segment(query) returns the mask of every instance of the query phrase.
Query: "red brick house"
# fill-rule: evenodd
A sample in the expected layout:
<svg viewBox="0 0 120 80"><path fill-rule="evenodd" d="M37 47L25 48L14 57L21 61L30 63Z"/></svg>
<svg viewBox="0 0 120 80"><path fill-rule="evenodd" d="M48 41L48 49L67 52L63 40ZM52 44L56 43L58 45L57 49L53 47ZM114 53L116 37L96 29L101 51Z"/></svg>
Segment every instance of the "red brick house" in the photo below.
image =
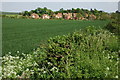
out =
<svg viewBox="0 0 120 80"><path fill-rule="evenodd" d="M88 17L89 16L86 12L85 15L85 17Z"/></svg>
<svg viewBox="0 0 120 80"><path fill-rule="evenodd" d="M96 16L92 14L90 15L89 16L90 21L91 20L95 20L96 18Z"/></svg>
<svg viewBox="0 0 120 80"><path fill-rule="evenodd" d="M40 18L38 14L34 13L33 14L32 12L31 17L35 19L39 19Z"/></svg>
<svg viewBox="0 0 120 80"><path fill-rule="evenodd" d="M62 13L59 13L55 15L54 14L55 18L59 18L58 19L63 17Z"/></svg>
<svg viewBox="0 0 120 80"><path fill-rule="evenodd" d="M64 19L68 19L66 20L72 19L72 13L63 13Z"/></svg>
<svg viewBox="0 0 120 80"><path fill-rule="evenodd" d="M68 19L73 19L72 13L68 13Z"/></svg>
<svg viewBox="0 0 120 80"><path fill-rule="evenodd" d="M77 13L73 13L73 19L75 19L76 21L77 17Z"/></svg>
<svg viewBox="0 0 120 80"><path fill-rule="evenodd" d="M42 19L50 19L50 16L46 14L43 14L42 17Z"/></svg>

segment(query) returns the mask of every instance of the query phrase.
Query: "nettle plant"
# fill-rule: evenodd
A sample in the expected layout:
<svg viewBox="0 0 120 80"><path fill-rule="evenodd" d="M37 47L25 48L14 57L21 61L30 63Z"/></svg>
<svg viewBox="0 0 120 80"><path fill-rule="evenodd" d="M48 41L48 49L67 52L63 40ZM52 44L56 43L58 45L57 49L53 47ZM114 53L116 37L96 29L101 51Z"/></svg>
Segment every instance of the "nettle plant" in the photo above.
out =
<svg viewBox="0 0 120 80"><path fill-rule="evenodd" d="M61 36L57 36L53 38L50 38L47 43L43 45L39 48L32 54L25 54L21 57L14 57L9 55L3 57L3 63L2 68L3 66L3 72L2 76L5 78L118 78L118 60L119 62L118 53L119 48L118 45L118 39L114 34L102 29L95 29L95 27L87 27L86 29L82 30L76 31L70 34Z"/></svg>

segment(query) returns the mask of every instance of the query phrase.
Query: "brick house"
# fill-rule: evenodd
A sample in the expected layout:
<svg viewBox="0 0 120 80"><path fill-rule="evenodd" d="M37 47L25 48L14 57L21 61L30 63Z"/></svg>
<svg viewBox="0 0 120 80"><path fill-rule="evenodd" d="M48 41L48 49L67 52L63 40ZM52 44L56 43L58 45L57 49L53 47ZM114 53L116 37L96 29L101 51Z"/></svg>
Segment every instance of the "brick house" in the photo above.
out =
<svg viewBox="0 0 120 80"><path fill-rule="evenodd" d="M64 19L68 19L66 20L72 19L72 13L63 13Z"/></svg>
<svg viewBox="0 0 120 80"><path fill-rule="evenodd" d="M66 19L67 15L67 13L63 13L63 18Z"/></svg>
<svg viewBox="0 0 120 80"><path fill-rule="evenodd" d="M96 18L96 16L92 14L90 15L89 16L90 21L91 20L95 20Z"/></svg>
<svg viewBox="0 0 120 80"><path fill-rule="evenodd" d="M32 12L31 17L35 19L39 19L40 18L38 14L34 13L33 14Z"/></svg>
<svg viewBox="0 0 120 80"><path fill-rule="evenodd" d="M89 16L86 12L85 15L85 17L88 17Z"/></svg>
<svg viewBox="0 0 120 80"><path fill-rule="evenodd" d="M50 19L50 16L46 14L43 14L42 17L42 19Z"/></svg>
<svg viewBox="0 0 120 80"><path fill-rule="evenodd" d="M73 19L72 13L68 13L68 19Z"/></svg>
<svg viewBox="0 0 120 80"><path fill-rule="evenodd" d="M63 17L62 13L59 13L55 15L54 13L55 18L59 18L58 19Z"/></svg>
<svg viewBox="0 0 120 80"><path fill-rule="evenodd" d="M77 13L73 13L73 19L75 19L76 21L77 17Z"/></svg>
<svg viewBox="0 0 120 80"><path fill-rule="evenodd" d="M67 15L67 13L63 13L63 15Z"/></svg>

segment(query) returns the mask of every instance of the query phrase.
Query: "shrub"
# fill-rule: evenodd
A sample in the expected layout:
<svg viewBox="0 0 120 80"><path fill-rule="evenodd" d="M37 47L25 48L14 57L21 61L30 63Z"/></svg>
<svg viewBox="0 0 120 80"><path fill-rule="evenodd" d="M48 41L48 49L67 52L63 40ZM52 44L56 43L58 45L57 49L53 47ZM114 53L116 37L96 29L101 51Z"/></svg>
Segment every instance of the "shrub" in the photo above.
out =
<svg viewBox="0 0 120 80"><path fill-rule="evenodd" d="M77 31L71 34L62 36L58 36L49 40L48 41L48 46L44 49L46 49L46 53L48 53L48 61L52 62L53 64L59 68L60 72L63 72L67 75L63 77L70 78L77 78L75 77L84 78L112 78L116 76L117 74L118 73L113 71L117 71L117 65L115 65L117 62L117 54L118 48L117 39L114 35L107 31L101 29L97 30L91 27L88 27L88 29L84 30ZM111 55L112 57L112 58L110 57ZM109 68L109 70L106 69Z"/></svg>
<svg viewBox="0 0 120 80"><path fill-rule="evenodd" d="M3 62L3 75L1 75L5 78L36 78L34 79L41 78L118 78L118 60L119 62L118 53L119 48L117 42L118 38L113 34L108 31L101 29L96 29L93 27L89 27L84 30L76 31L70 34L61 36L57 36L48 40L48 44L43 45L39 48L32 54L23 54L23 56L21 57L15 57L8 55L9 56L4 56L3 59L2 64Z"/></svg>
<svg viewBox="0 0 120 80"><path fill-rule="evenodd" d="M115 19L113 20L111 20L113 21L109 23L105 28L109 30L111 32L117 34L115 35L120 35L119 33L120 29L120 24L119 20Z"/></svg>

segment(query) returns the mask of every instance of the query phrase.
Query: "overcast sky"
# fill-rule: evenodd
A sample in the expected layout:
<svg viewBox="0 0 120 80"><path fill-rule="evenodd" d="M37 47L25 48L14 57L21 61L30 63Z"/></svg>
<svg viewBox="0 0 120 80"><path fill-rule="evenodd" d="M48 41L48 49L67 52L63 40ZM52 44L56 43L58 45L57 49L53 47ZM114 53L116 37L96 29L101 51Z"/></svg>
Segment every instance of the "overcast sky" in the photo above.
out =
<svg viewBox="0 0 120 80"><path fill-rule="evenodd" d="M29 11L30 10L36 9L38 7L43 7L41 8L46 7L49 9L52 9L54 11L59 10L61 8L67 9L76 8L80 8L89 9L93 8L91 9L97 8L95 9L101 10L107 12L116 12L114 11L118 10L118 2L2 2L2 11L13 12L19 12L27 10Z"/></svg>
<svg viewBox="0 0 120 80"><path fill-rule="evenodd" d="M116 2L120 1L120 0L0 0L3 2Z"/></svg>

